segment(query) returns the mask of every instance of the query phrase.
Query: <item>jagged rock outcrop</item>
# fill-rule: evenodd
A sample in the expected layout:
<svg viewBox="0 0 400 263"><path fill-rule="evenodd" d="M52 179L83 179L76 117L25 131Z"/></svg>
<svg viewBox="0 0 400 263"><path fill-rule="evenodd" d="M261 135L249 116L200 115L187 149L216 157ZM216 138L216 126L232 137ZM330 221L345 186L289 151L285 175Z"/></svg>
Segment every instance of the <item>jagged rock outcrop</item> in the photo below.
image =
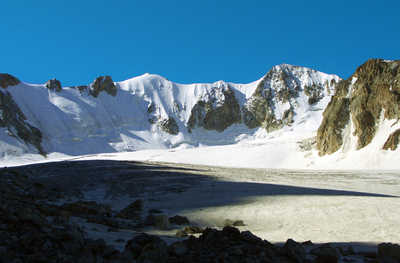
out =
<svg viewBox="0 0 400 263"><path fill-rule="evenodd" d="M9 74L1 74L0 72L0 86L4 89L5 89L9 86L14 86L19 84L20 83L19 79L18 79L13 76Z"/></svg>
<svg viewBox="0 0 400 263"><path fill-rule="evenodd" d="M376 133L382 113L385 119L400 119L399 107L400 97L400 77L399 60L393 61L387 61L380 59L370 59L358 68L354 74L347 80L339 83L338 88L331 102L324 111L324 119L318 131L318 138L317 147L321 156L335 152L342 146L343 142L342 134L350 117L354 130L353 135L357 137L357 142L356 149L358 150L370 144Z"/></svg>
<svg viewBox="0 0 400 263"><path fill-rule="evenodd" d="M309 86L305 86L304 91L305 95L309 97L308 101L310 105L311 105L319 101L323 98L324 94L323 93L324 88L320 85L316 85L314 82L313 84Z"/></svg>
<svg viewBox="0 0 400 263"><path fill-rule="evenodd" d="M106 77L101 76L97 78L96 78L94 82L90 85L89 86L90 89L89 94L96 98L99 94L100 92L104 91L113 96L114 98L116 95L117 91L115 83L113 81L110 76L104 76Z"/></svg>
<svg viewBox="0 0 400 263"><path fill-rule="evenodd" d="M73 86L69 88L75 88L79 90L79 92L82 92L89 89L89 95L94 96L92 97L97 98L100 92L104 91L113 96L114 97L116 96L117 90L115 83L113 81L110 76L106 75L107 76L100 76L93 81L94 82L89 85L85 85ZM46 82L46 86L48 89L47 84ZM51 81L53 80L48 80Z"/></svg>
<svg viewBox="0 0 400 263"><path fill-rule="evenodd" d="M50 90L56 90L56 92L61 92L62 89L61 82L54 78L52 79L47 82L46 81L45 87Z"/></svg>
<svg viewBox="0 0 400 263"><path fill-rule="evenodd" d="M45 155L45 152L41 144L42 143L43 135L41 131L37 128L33 126L26 122L27 118L23 113L8 91L0 91L0 127L8 127L7 134L13 137L22 139L26 144L31 144L35 146L41 155ZM6 84L7 85L11 86L19 84L19 80L12 76L7 74L0 74L1 84L3 88L7 88ZM10 82L13 85L9 85Z"/></svg>
<svg viewBox="0 0 400 263"><path fill-rule="evenodd" d="M155 114L157 108L156 107L155 103L153 102L151 102L148 107L147 110L148 122L151 124L155 124L157 121L157 116L154 115L154 112Z"/></svg>
<svg viewBox="0 0 400 263"><path fill-rule="evenodd" d="M189 131L197 126L205 128L207 130L214 130L221 132L233 124L239 122L240 118L240 106L233 90L226 83L222 83L222 85L214 88L203 96L199 97L197 102L192 108L187 125Z"/></svg>

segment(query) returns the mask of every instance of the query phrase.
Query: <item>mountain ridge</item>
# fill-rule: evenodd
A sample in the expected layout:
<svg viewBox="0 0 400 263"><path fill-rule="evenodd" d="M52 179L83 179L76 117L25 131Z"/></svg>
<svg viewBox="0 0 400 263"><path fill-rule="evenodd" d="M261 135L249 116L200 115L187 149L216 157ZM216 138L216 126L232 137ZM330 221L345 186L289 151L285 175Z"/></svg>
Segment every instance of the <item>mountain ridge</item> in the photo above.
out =
<svg viewBox="0 0 400 263"><path fill-rule="evenodd" d="M200 164L229 165L239 165L244 167L313 169L364 168L392 168L398 157L398 145L400 141L399 105L400 101L400 60L370 59L356 69L355 73L347 80L308 68L286 64L275 65L260 79L248 84L238 84L221 81L210 83L179 84L154 74L146 74L120 82L114 82L110 76L99 76L91 84L73 87L63 87L58 80L52 79L44 84L27 84L8 74L0 74L0 163L24 162L28 160L67 159L75 156L130 152L139 152L127 158L146 159L175 162L174 156L182 161ZM157 154L159 158L141 150L158 150L171 149ZM184 155L186 149L191 149L192 157ZM203 146L217 146L221 147L202 150ZM182 150L180 154L171 154Z"/></svg>
<svg viewBox="0 0 400 263"><path fill-rule="evenodd" d="M208 145L234 143L237 136L243 134L252 136L260 129L269 132L283 128L290 129L314 120L309 111L321 111L328 102L336 84L340 80L338 76L327 74L303 67L282 64L274 67L260 79L248 84L237 84L220 81L213 83L180 84L172 82L165 78L154 74L146 74L120 82L113 82L110 76L98 77L89 86L61 87L61 83L55 79L50 80L44 85L16 82L13 76L1 73L2 87L2 94L8 93L26 119L27 132L15 132L15 126L11 123L3 123L1 156L9 154L39 153L43 155L54 152L62 152L68 155L79 155L106 152L135 151L145 149L167 148L180 146L189 147L204 144ZM37 140L27 139L31 129L35 129ZM9 139L7 134L13 132L18 135Z"/></svg>

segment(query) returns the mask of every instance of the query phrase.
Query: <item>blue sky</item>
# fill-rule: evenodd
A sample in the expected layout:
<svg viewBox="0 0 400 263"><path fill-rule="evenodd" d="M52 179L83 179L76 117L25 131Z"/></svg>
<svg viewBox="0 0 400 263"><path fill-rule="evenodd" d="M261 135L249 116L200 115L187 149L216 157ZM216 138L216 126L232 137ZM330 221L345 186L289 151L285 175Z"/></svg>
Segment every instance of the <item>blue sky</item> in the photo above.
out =
<svg viewBox="0 0 400 263"><path fill-rule="evenodd" d="M27 1L2 1L0 21L1 40L0 45L0 73L10 73L24 82L41 84L52 78L60 79L62 86L87 85L100 75L110 75L114 81L122 81L148 72L160 75L178 83L212 83L221 79L227 82L248 83L259 79L274 65L286 63L308 67L327 73L337 74L343 78L348 78L356 68L370 58L400 59L400 1L311 1L260 1L179 0L159 1L152 0L136 1L69 0Z"/></svg>

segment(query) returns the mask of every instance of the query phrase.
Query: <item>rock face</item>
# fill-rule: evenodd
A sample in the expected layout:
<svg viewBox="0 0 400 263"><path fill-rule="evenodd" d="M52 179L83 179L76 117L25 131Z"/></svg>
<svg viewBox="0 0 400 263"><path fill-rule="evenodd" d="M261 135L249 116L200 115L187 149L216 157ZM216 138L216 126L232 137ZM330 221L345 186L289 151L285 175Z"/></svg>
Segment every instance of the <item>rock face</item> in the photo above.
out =
<svg viewBox="0 0 400 263"><path fill-rule="evenodd" d="M356 71L348 80L344 80L339 83L335 94L331 101L325 110L323 122L318 130L318 138L317 146L320 156L333 153L342 147L343 143L343 133L348 124L354 128L353 136L356 136L357 140L356 150L358 150L370 144L376 133L381 117L390 120L399 118L400 86L400 71L399 67L400 61L385 61L381 59L371 59L356 69Z"/></svg>
<svg viewBox="0 0 400 263"><path fill-rule="evenodd" d="M100 92L104 91L113 96L114 98L116 95L117 91L116 86L110 76L104 76L106 77L101 76L97 78L96 78L92 84L90 86L89 84L90 90L89 94L96 98L99 94Z"/></svg>
<svg viewBox="0 0 400 263"><path fill-rule="evenodd" d="M400 139L400 129L398 129L389 136L382 149L386 150L391 149L393 151L397 149Z"/></svg>
<svg viewBox="0 0 400 263"><path fill-rule="evenodd" d="M215 130L221 132L233 124L239 122L240 118L240 106L233 90L225 82L220 85L212 89L210 93L200 96L191 111L187 125L189 131L197 126L205 128L207 130Z"/></svg>
<svg viewBox="0 0 400 263"><path fill-rule="evenodd" d="M273 98L271 89L266 89L264 85L264 81L262 81L257 87L255 92L244 106L242 109L242 116L244 124L251 129L263 125L263 123L267 123L267 130L273 131L278 125L276 119L273 109Z"/></svg>
<svg viewBox="0 0 400 263"><path fill-rule="evenodd" d="M47 89L52 90L56 90L57 92L61 92L62 89L61 82L54 78L50 80L45 84L45 85Z"/></svg>
<svg viewBox="0 0 400 263"><path fill-rule="evenodd" d="M16 78L9 74L0 74L0 86L4 89L5 89L9 86L14 86L20 83L20 81Z"/></svg>
<svg viewBox="0 0 400 263"><path fill-rule="evenodd" d="M7 133L9 136L21 139L27 144L33 145L38 151L40 155L45 155L45 152L41 144L43 137L42 132L37 128L33 126L26 122L27 119L9 92L4 90L0 90L0 127L8 128ZM18 85L19 80L12 76L7 74L0 74L1 85L4 89L10 86Z"/></svg>
<svg viewBox="0 0 400 263"><path fill-rule="evenodd" d="M319 155L322 156L326 154L330 154L336 151L341 147L343 143L342 132L348 122L350 118L349 104L349 100L346 96L348 92L348 81L343 81L338 84L338 88L335 96L331 100L323 114L323 120L318 130L317 137L317 149L319 149Z"/></svg>
<svg viewBox="0 0 400 263"><path fill-rule="evenodd" d="M117 92L117 88L115 84L110 76L106 75L107 76L100 76L93 81L90 85L86 85L74 86L70 88L75 88L79 90L79 92L82 92L88 89L89 89L89 95L94 96L92 97L97 98L100 92L105 91L106 93L115 97ZM53 81L53 83L58 80L53 79L46 83L46 87L49 88L48 85L49 82ZM60 92L61 90L61 83L60 85Z"/></svg>
<svg viewBox="0 0 400 263"><path fill-rule="evenodd" d="M179 127L174 117L170 116L169 115L168 119L162 119L157 122L157 123L163 131L170 134L175 135L179 133Z"/></svg>

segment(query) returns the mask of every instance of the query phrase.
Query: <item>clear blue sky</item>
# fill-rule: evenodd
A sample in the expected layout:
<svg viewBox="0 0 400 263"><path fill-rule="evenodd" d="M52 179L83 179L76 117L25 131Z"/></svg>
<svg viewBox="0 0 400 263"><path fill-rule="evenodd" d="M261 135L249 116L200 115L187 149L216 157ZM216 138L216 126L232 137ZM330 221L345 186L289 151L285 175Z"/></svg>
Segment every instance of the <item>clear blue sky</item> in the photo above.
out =
<svg viewBox="0 0 400 263"><path fill-rule="evenodd" d="M347 79L356 68L370 58L400 59L400 1L395 0L377 1L339 1L309 0L279 1L255 0L247 1L191 0L147 1L126 0L105 1L99 0L74 0L24 1L14 0L1 2L0 29L1 34L0 51L0 73L10 73L24 82L41 84L52 78L60 79L62 86L87 85L100 75L110 75L114 81L122 81L148 72L163 76L176 83L214 82L220 80L237 83L248 83L259 79L274 65L286 63L308 67L327 73L333 73Z"/></svg>

